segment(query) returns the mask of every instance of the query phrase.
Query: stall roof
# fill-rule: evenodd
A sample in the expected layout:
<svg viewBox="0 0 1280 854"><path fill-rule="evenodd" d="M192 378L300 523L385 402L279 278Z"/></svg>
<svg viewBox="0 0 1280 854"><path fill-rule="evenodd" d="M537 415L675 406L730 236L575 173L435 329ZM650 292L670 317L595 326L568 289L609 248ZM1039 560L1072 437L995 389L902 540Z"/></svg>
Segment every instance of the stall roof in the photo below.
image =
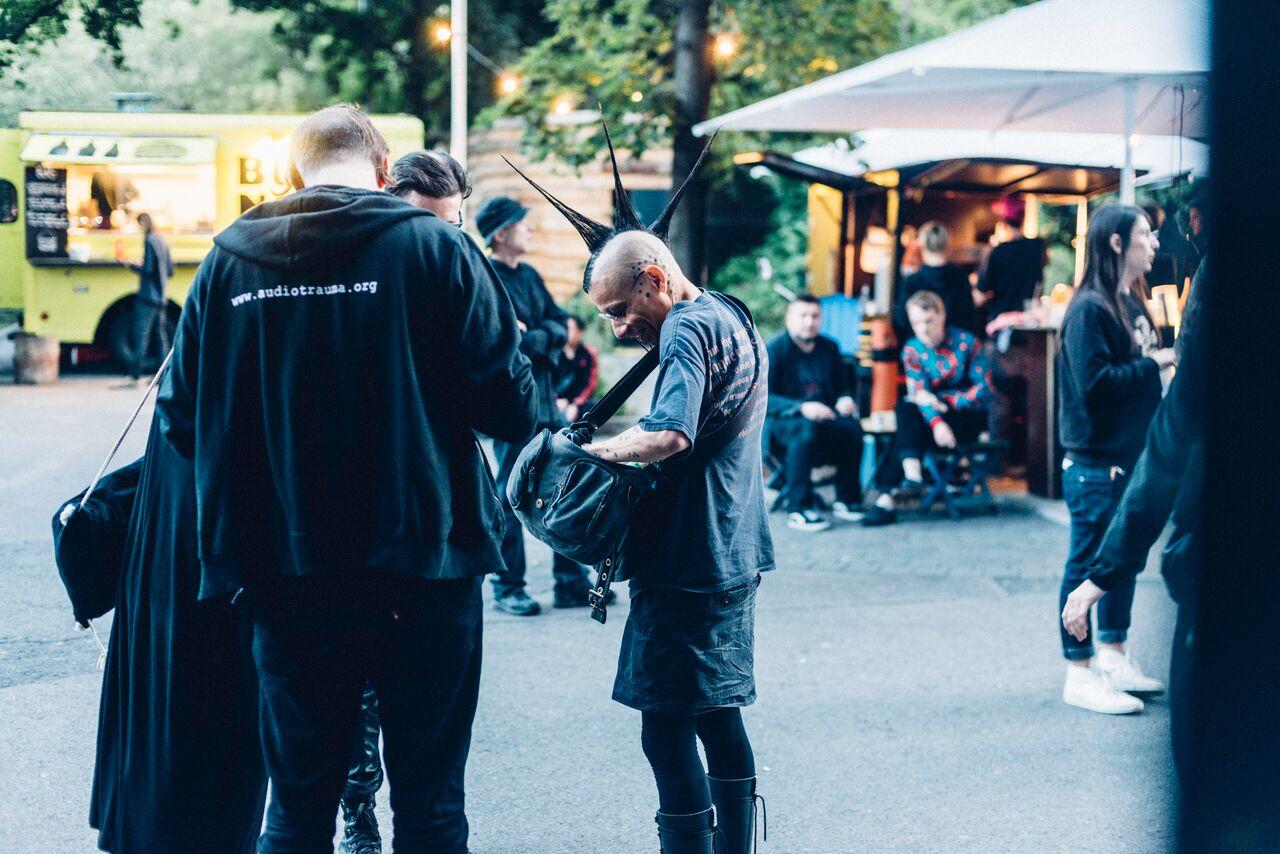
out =
<svg viewBox="0 0 1280 854"><path fill-rule="evenodd" d="M1090 195L1116 188L1124 158L1123 141L1115 135L1000 131L870 129L859 134L859 146L832 144L808 148L790 157L769 153L759 162L763 165L788 176L850 190L866 185L864 174L898 169L908 183L936 189L1039 193L1049 195ZM1136 140L1134 160L1143 184L1167 180L1189 173L1200 177L1207 173L1208 147L1194 141L1175 137L1146 136Z"/></svg>
<svg viewBox="0 0 1280 854"><path fill-rule="evenodd" d="M1209 2L1200 0L1043 0L989 19L967 29L883 57L698 124L693 133L703 136L715 129L848 132L878 126L929 127L964 125L977 128L1082 132L1120 132L1127 86L1132 90L1136 132L1204 137L1207 133L1209 66Z"/></svg>

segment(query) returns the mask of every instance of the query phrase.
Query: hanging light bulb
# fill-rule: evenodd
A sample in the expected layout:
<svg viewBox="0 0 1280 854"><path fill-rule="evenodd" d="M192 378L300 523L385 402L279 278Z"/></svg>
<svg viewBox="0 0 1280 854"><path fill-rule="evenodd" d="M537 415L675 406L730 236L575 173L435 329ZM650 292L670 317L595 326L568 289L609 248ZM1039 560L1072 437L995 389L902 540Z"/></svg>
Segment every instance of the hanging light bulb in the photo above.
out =
<svg viewBox="0 0 1280 854"><path fill-rule="evenodd" d="M431 25L431 36L433 41L439 45L444 45L449 43L452 38L452 31L451 26L446 22L442 21L438 21Z"/></svg>
<svg viewBox="0 0 1280 854"><path fill-rule="evenodd" d="M553 103L552 108L552 112L557 115L564 116L572 112L574 105L574 101L570 96L564 95L557 98Z"/></svg>
<svg viewBox="0 0 1280 854"><path fill-rule="evenodd" d="M729 59L736 55L738 51L738 40L735 34L728 32L723 32L716 35L713 42L713 50L716 56L721 59Z"/></svg>
<svg viewBox="0 0 1280 854"><path fill-rule="evenodd" d="M634 103L640 103L644 98L644 94L638 90L632 92L630 96L630 100Z"/></svg>
<svg viewBox="0 0 1280 854"><path fill-rule="evenodd" d="M500 74L498 78L498 89L504 95L510 95L516 93L520 87L520 79L513 73L508 71Z"/></svg>

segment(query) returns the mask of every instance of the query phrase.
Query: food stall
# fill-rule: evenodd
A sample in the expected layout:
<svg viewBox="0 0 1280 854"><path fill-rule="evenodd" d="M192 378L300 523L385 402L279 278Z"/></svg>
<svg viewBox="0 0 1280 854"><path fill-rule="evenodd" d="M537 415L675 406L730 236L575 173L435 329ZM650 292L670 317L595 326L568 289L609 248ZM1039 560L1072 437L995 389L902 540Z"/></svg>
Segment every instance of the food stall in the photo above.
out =
<svg viewBox="0 0 1280 854"><path fill-rule="evenodd" d="M23 112L17 129L0 129L0 309L18 310L25 332L57 338L64 345L90 345L125 360L130 350L131 306L138 279L118 259L141 260L143 242L136 215L146 211L170 245L177 270L168 292L174 318L199 263L212 246L213 235L254 204L286 195L288 137L303 115L204 114L151 112ZM388 140L393 158L423 145L423 126L419 119L405 116L374 116L374 122Z"/></svg>
<svg viewBox="0 0 1280 854"><path fill-rule="evenodd" d="M932 219L946 226L951 237L949 260L975 276L1001 224L992 206L1015 194L1026 200L1025 236L1036 237L1041 205L1071 205L1074 211L1075 249L1073 281L1046 281L1046 296L1057 285L1056 304L1030 313L1012 329L1011 355L1001 355L1007 371L1026 380L1026 413L1021 435L1011 438L1024 447L1029 491L1056 498L1059 486L1054 371L1063 301L1083 273L1083 238L1088 222L1088 199L1119 187L1124 145L1110 135L882 129L859 133L860 145L837 143L786 155L769 151L739 153L737 163L762 168L809 184L809 288L816 294L839 294L860 299L865 341L870 341L873 327L891 311L893 296L904 266L905 236ZM1205 174L1207 147L1191 141L1149 136L1133 148L1139 181L1165 180L1188 173ZM892 358L881 343L863 349L864 369L869 372L874 358Z"/></svg>

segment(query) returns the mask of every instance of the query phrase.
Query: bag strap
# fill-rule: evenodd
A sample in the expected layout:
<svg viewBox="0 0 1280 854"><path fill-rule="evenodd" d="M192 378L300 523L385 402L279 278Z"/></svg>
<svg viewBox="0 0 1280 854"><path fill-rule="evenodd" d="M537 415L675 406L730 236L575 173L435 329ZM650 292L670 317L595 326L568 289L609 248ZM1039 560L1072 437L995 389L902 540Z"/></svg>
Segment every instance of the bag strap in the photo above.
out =
<svg viewBox="0 0 1280 854"><path fill-rule="evenodd" d="M659 361L659 349L655 347L646 352L605 395L575 422L570 427L570 432L588 440L609 420L644 381L656 367Z"/></svg>
<svg viewBox="0 0 1280 854"><path fill-rule="evenodd" d="M118 437L90 484L77 508L82 509L88 501L122 444L135 422L152 391L156 386L170 363L173 353L171 349L151 381L124 428ZM64 518L63 525L67 524Z"/></svg>

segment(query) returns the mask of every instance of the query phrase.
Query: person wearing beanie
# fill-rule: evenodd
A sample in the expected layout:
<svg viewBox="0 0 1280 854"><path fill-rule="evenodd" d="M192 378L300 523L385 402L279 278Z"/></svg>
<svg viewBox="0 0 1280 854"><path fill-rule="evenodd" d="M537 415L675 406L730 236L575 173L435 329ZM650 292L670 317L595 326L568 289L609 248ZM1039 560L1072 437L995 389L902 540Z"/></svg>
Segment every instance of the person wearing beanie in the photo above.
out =
<svg viewBox="0 0 1280 854"><path fill-rule="evenodd" d="M528 209L511 197L499 196L486 200L476 215L476 225L485 244L491 249L490 260L514 307L522 335L520 350L531 363L538 399L538 424L530 438L542 427L557 429L566 423L556 401L555 380L557 366L568 337L566 314L555 304L540 274L522 259L530 250L533 230L527 218ZM525 592L526 561L522 528L506 499L505 489L499 490L508 522L501 546L504 566L492 579L496 609L521 617L539 614L542 606ZM554 607L587 607L590 586L587 567L559 554L553 555ZM498 466L497 483L505 486L524 443L494 442Z"/></svg>

